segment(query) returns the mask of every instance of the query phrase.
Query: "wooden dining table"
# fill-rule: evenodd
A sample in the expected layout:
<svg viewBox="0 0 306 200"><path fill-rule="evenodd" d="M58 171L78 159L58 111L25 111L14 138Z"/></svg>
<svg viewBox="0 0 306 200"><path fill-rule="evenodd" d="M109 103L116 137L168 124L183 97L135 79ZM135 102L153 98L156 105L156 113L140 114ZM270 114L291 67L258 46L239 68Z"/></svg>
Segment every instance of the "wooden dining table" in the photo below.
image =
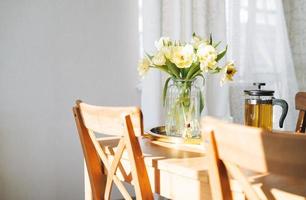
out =
<svg viewBox="0 0 306 200"><path fill-rule="evenodd" d="M141 146L151 186L153 192L170 199L185 200L211 200L211 195L208 174L208 162L204 145L180 144L174 144L157 141L154 140L147 135L138 137L139 142ZM256 174L252 172L245 172L249 174L249 179L253 184L255 190L259 192L259 195L266 195L268 199L275 200L281 199L282 200L305 200L306 192L306 180L290 179L269 174ZM100 138L99 141L105 149L110 158L116 150L116 146L118 142L118 138ZM239 184L234 180L230 182L234 199L246 199L244 194ZM85 164L85 200L92 199L91 194L91 189ZM129 171L129 166L128 155L124 154L121 160L121 166L127 171ZM127 174L121 173L119 169L118 176L122 181L130 181L130 178Z"/></svg>

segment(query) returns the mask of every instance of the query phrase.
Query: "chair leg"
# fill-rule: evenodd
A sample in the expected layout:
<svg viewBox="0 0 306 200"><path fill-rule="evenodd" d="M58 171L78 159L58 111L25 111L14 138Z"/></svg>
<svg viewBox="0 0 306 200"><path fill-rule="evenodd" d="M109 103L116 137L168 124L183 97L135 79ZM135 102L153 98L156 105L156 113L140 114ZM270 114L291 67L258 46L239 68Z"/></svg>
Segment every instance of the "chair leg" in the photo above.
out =
<svg viewBox="0 0 306 200"><path fill-rule="evenodd" d="M297 122L296 128L296 132L301 133L305 133L306 123L306 113L305 111L301 111L300 110L299 115Z"/></svg>

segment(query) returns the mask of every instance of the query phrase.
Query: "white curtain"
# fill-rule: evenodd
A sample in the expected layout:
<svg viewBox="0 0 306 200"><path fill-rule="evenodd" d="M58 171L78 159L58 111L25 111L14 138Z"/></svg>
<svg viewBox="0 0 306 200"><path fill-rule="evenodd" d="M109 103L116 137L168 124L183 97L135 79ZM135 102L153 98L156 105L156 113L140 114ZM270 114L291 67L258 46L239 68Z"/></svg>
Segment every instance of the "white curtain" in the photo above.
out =
<svg viewBox="0 0 306 200"><path fill-rule="evenodd" d="M293 102L294 95L297 90L297 86L294 69L291 56L281 0L168 0L158 1L154 0L139 0L140 10L140 27L144 25L140 31L143 44L141 50L142 51L152 52L154 48L154 40L156 40L161 36L168 36L174 39L189 41L193 32L207 38L211 32L215 41L223 41L223 45L229 44L229 51L226 60L232 59L236 62L238 69L238 74L235 78L235 83L221 87L219 83L220 77L217 75L211 75L207 77L205 90L205 114L225 119L229 119L232 114L235 121L242 123L243 103L243 89L247 88L253 82L265 82L267 85L267 89L272 89L276 91L275 96L287 100L289 104L290 111L285 122L286 128L292 128L295 120ZM161 102L161 93L165 77L160 72L152 71L141 81L142 101L142 106L145 122L147 128L158 125L163 124L163 110ZM278 117L280 111L276 110L277 114L274 117ZM278 118L273 121L277 122Z"/></svg>
<svg viewBox="0 0 306 200"><path fill-rule="evenodd" d="M162 115L162 107L161 98L162 84L161 73L158 71L151 70L144 79L140 80L139 87L141 94L141 107L143 112L144 118L144 124L146 129L154 127L163 124ZM161 35L161 25L162 21L161 14L161 2L156 0L138 0L139 10L139 19L140 57L144 57L144 52L150 52L154 51L154 43Z"/></svg>
<svg viewBox="0 0 306 200"><path fill-rule="evenodd" d="M266 82L266 89L275 90L275 97L285 99L289 105L289 110L284 127L288 130L294 130L296 115L294 104L294 97L297 91L297 83L290 48L286 27L283 8L281 0L226 0L227 22L227 41L229 45L229 57L236 61L238 72L234 82L231 86L231 112L236 122L242 122L242 114L243 96L242 98L243 89L250 88L253 82ZM273 128L278 128L279 117L281 113L281 109L276 107L274 110Z"/></svg>

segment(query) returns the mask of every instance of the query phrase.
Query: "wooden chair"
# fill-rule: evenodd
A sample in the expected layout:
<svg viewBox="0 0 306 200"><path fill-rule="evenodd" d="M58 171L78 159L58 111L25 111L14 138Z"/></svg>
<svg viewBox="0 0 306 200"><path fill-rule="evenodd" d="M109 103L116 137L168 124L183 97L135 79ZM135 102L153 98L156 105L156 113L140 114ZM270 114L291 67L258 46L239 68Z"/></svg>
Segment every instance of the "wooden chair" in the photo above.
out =
<svg viewBox="0 0 306 200"><path fill-rule="evenodd" d="M303 133L305 133L306 123L306 92L298 92L295 97L295 102L296 110L299 110L299 114L296 126L296 132Z"/></svg>
<svg viewBox="0 0 306 200"><path fill-rule="evenodd" d="M242 188L248 200L269 199L276 199L274 198L265 196L264 199L262 195L255 191L244 172L250 170L262 174L268 174L272 177L278 176L291 178L306 181L306 136L299 134L274 133L261 129L226 123L212 118L207 117L203 119L201 123L204 141L208 153L209 165L209 177L211 188L211 192L214 200L229 200L233 199L230 184L229 176L236 180ZM306 192L304 184L300 192L304 196ZM289 185L297 185L295 181L294 184L287 183ZM274 184L277 182L275 178L273 183ZM291 198L284 198L289 200Z"/></svg>
<svg viewBox="0 0 306 200"><path fill-rule="evenodd" d="M131 197L117 175L117 170L124 170L120 162L122 156L124 151L127 152L131 167L131 171L132 181L134 186L137 199L143 199L148 200L153 199L153 195L151 189L142 154L140 146L136 136L139 136L143 134L143 127L142 114L140 109L136 107L102 107L85 104L78 100L73 108L74 115L83 151L86 165L92 190L92 196L94 200L110 199L111 191L114 182L125 199L133 199ZM106 135L116 136L120 139L113 160L111 161L105 152L107 148L102 146L96 138L95 133L102 133ZM127 172L122 172L123 174L127 174ZM134 123L135 128L132 127Z"/></svg>

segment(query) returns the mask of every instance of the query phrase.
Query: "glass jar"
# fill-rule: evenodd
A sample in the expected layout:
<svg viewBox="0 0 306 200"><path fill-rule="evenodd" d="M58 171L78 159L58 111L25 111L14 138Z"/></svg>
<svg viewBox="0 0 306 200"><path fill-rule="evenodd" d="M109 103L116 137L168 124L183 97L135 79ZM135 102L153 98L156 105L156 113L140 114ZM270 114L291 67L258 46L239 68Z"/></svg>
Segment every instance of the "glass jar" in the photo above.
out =
<svg viewBox="0 0 306 200"><path fill-rule="evenodd" d="M200 138L200 116L204 105L203 98L200 85L198 79L188 80L184 80L172 79L170 85L168 86L165 104L165 110L166 114L165 125L166 134L169 136L173 136L180 137L188 139L196 139Z"/></svg>

